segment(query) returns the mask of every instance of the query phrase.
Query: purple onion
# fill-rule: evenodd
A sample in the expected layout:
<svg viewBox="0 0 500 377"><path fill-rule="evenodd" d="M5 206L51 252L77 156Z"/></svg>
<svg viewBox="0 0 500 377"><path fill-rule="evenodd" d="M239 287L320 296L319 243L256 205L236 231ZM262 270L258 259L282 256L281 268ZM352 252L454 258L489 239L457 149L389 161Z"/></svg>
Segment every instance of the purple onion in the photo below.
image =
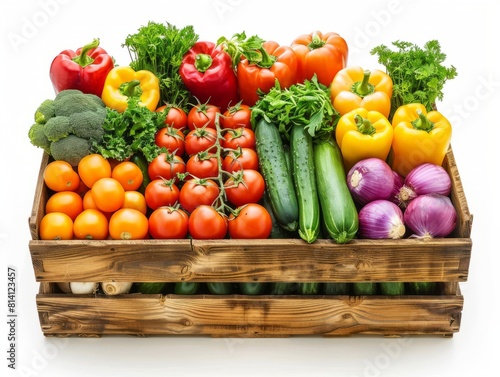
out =
<svg viewBox="0 0 500 377"><path fill-rule="evenodd" d="M349 171L347 177L347 184L352 196L358 203L363 205L376 200L389 198L394 186L394 178L391 167L383 160L376 158L367 158L356 163Z"/></svg>
<svg viewBox="0 0 500 377"><path fill-rule="evenodd" d="M424 163L411 170L404 180L404 184L396 195L397 200L402 207L406 207L413 200L418 196L428 194L439 194L447 196L451 193L451 180L449 175L443 167L432 163Z"/></svg>
<svg viewBox="0 0 500 377"><path fill-rule="evenodd" d="M394 203L398 205L400 204L400 200L399 197L400 191L404 184L404 178L402 175L395 171L393 171L394 179L394 181L393 188L389 197L389 200Z"/></svg>
<svg viewBox="0 0 500 377"><path fill-rule="evenodd" d="M398 239L404 236L406 229L404 223L403 211L394 203L388 200L375 200L365 205L359 212L358 217L359 225L358 234L361 238L376 239Z"/></svg>
<svg viewBox="0 0 500 377"><path fill-rule="evenodd" d="M446 237L454 230L457 219L457 213L449 197L439 194L426 194L418 196L410 202L404 213L404 224L418 237L428 237L435 238Z"/></svg>

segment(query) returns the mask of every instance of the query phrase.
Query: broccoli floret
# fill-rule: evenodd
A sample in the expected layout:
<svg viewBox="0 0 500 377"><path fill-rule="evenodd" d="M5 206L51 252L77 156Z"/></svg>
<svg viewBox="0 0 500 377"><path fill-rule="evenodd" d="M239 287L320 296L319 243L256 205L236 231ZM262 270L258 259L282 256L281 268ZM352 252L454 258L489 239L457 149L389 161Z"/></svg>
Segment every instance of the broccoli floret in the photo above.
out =
<svg viewBox="0 0 500 377"><path fill-rule="evenodd" d="M49 141L54 142L66 137L73 131L70 121L69 117L63 116L55 116L57 117L50 118L47 122L44 127L44 131L46 136Z"/></svg>
<svg viewBox="0 0 500 377"><path fill-rule="evenodd" d="M87 155L90 154L90 143L88 140L78 137L74 135L70 135L66 137L55 142L52 142L50 146L50 153L55 160L63 160L68 162L73 166L77 166L80 160Z"/></svg>
<svg viewBox="0 0 500 377"><path fill-rule="evenodd" d="M72 95L68 94L55 99L54 101L55 113L56 116L68 116L75 113L79 113L85 111L95 111L99 108L103 108L103 106L100 106L91 95L74 93L76 94Z"/></svg>
<svg viewBox="0 0 500 377"><path fill-rule="evenodd" d="M83 111L85 112L71 114L68 119L72 129L72 133L77 136L86 139L91 139L99 142L102 140L104 133L103 124L105 120L106 116L106 111L103 107L97 111Z"/></svg>
<svg viewBox="0 0 500 377"><path fill-rule="evenodd" d="M51 118L55 116L54 100L50 99L47 99L39 106L35 113L34 118L34 119L36 123L45 123Z"/></svg>
<svg viewBox="0 0 500 377"><path fill-rule="evenodd" d="M41 123L35 123L29 128L28 134L30 141L34 146L44 149L48 153L50 153L50 146L51 142L47 138L44 131L45 125Z"/></svg>

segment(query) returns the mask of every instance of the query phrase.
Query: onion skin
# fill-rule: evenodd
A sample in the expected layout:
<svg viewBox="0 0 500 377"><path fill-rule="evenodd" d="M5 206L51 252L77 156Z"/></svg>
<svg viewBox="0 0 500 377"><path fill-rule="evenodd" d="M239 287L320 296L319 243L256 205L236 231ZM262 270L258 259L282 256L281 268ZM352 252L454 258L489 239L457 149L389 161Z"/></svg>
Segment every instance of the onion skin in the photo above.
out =
<svg viewBox="0 0 500 377"><path fill-rule="evenodd" d="M440 238L445 237L451 234L455 228L457 220L457 213L449 197L439 194L427 194L420 195L410 202L404 213L404 223L414 234L412 236L424 238Z"/></svg>
<svg viewBox="0 0 500 377"><path fill-rule="evenodd" d="M402 210L394 203L388 200L376 200L365 205L359 212L358 218L359 222L359 229L358 234L361 238L374 239L400 239L405 235L406 229L404 222L404 216Z"/></svg>
<svg viewBox="0 0 500 377"><path fill-rule="evenodd" d="M384 199L388 199L394 187L394 176L391 167L383 160L376 158L367 158L356 163L349 171L347 175L347 184L352 196L359 204L364 205L375 200Z"/></svg>
<svg viewBox="0 0 500 377"><path fill-rule="evenodd" d="M394 180L393 189L389 197L389 200L394 203L398 205L400 205L400 199L399 197L400 191L404 184L404 177L397 172L393 171Z"/></svg>

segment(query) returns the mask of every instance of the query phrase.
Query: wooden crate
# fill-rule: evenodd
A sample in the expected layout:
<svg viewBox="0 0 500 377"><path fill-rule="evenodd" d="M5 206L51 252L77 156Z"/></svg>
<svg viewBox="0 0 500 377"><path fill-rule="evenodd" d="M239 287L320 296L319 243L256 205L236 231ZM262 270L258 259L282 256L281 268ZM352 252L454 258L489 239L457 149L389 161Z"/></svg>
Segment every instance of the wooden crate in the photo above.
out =
<svg viewBox="0 0 500 377"><path fill-rule="evenodd" d="M319 334L326 335L378 334L388 336L412 334L432 334L450 336L459 331L463 302L458 283L467 281L472 245L470 236L472 221L451 147L443 165L452 178L452 200L458 212L457 226L451 237L441 239L357 240L341 245L329 240L321 240L308 244L299 239L239 240L152 240L130 241L109 240L101 241L38 241L38 228L49 192L43 183L42 173L49 160L47 156L43 157L29 224L32 238L29 245L36 281L40 282L40 290L36 299L42 332L48 336L99 336L107 334L162 335L177 334L254 337L270 337ZM427 296L326 296L249 296L241 295L219 296L200 294L195 296L130 294L117 296L64 294L58 291L56 282L95 281L169 282L186 281L209 282L390 282L434 281L439 283L439 294Z"/></svg>

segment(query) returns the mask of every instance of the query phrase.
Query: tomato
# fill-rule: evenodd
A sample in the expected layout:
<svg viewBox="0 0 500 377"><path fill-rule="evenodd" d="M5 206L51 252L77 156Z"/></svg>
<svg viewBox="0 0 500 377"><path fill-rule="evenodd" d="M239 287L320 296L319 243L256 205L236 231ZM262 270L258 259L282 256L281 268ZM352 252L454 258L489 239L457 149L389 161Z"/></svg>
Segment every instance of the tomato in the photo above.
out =
<svg viewBox="0 0 500 377"><path fill-rule="evenodd" d="M189 217L189 232L194 239L224 239L227 233L227 220L226 216L221 214L214 208L208 205L201 205L194 210Z"/></svg>
<svg viewBox="0 0 500 377"><path fill-rule="evenodd" d="M149 217L149 232L152 238L159 239L182 239L186 237L188 233L188 216L186 212L178 208L167 206L160 207L153 211Z"/></svg>
<svg viewBox="0 0 500 377"><path fill-rule="evenodd" d="M75 238L80 239L88 239L103 240L108 237L108 220L106 216L101 212L95 209L87 209L80 213L74 221L73 225L73 229Z"/></svg>
<svg viewBox="0 0 500 377"><path fill-rule="evenodd" d="M249 203L237 209L234 213L229 216L228 225L229 237L235 239L264 239L270 236L272 228L272 220L270 215L266 208L259 204L255 203Z"/></svg>
<svg viewBox="0 0 500 377"><path fill-rule="evenodd" d="M122 205L122 208L132 208L136 209L145 214L147 213L147 204L145 198L145 197L141 192L137 191L129 190L131 191L125 191L124 197L124 201Z"/></svg>
<svg viewBox="0 0 500 377"><path fill-rule="evenodd" d="M200 152L196 154L191 156L186 163L186 170L190 175L191 177L202 178L217 178L219 173L218 159L216 155L205 153L207 152Z"/></svg>
<svg viewBox="0 0 500 377"><path fill-rule="evenodd" d="M98 209L105 212L113 212L121 208L123 204L124 200L124 195L125 191L123 187L116 179L112 178L102 178L95 182L90 191L94 202Z"/></svg>
<svg viewBox="0 0 500 377"><path fill-rule="evenodd" d="M151 181L146 187L144 196L148 207L154 210L162 206L171 206L175 204L179 199L179 188L175 185L173 180L165 180L160 178Z"/></svg>
<svg viewBox="0 0 500 377"><path fill-rule="evenodd" d="M185 162L181 157L174 154L168 153L161 153L151 161L148 165L148 174L151 180L154 180L159 178L163 178L168 180L173 179L177 182L178 178L177 173L181 174L185 173L186 169Z"/></svg>
<svg viewBox="0 0 500 377"><path fill-rule="evenodd" d="M182 130L171 127L166 127L159 129L155 136L155 144L160 147L164 147L168 152L181 156L184 154L185 148L184 134Z"/></svg>
<svg viewBox="0 0 500 377"><path fill-rule="evenodd" d="M196 128L192 130L186 135L185 140L185 149L186 153L190 156L203 151L207 151L213 153L216 151L216 147L214 147L217 141L217 133L216 129L203 127L204 128Z"/></svg>
<svg viewBox="0 0 500 377"><path fill-rule="evenodd" d="M61 212L67 214L73 221L83 210L83 200L81 196L75 192L71 191L61 191L55 193L49 197L46 203L45 208L45 213L57 212Z"/></svg>
<svg viewBox="0 0 500 377"><path fill-rule="evenodd" d="M216 106L209 104L197 104L191 108L187 115L187 123L189 129L192 130L196 128L200 128L204 127L216 129L215 125L216 119L221 113L220 109Z"/></svg>
<svg viewBox="0 0 500 377"><path fill-rule="evenodd" d="M192 179L185 182L183 186L181 187L179 197L179 202L183 209L190 213L194 211L194 209L201 205L212 205L218 197L220 193L220 189L214 180L207 179Z"/></svg>
<svg viewBox="0 0 500 377"><path fill-rule="evenodd" d="M235 129L243 127L251 127L251 107L240 102L226 110L220 120L222 128L229 129Z"/></svg>
<svg viewBox="0 0 500 377"><path fill-rule="evenodd" d="M171 127L181 130L185 129L187 126L187 115L185 111L181 108L169 105L167 110L167 105L164 105L160 107L155 111L159 112L166 111L166 117L164 121L164 124Z"/></svg>
<svg viewBox="0 0 500 377"><path fill-rule="evenodd" d="M47 187L52 190L57 192L60 191L76 191L80 186L80 178L78 174L68 162L60 160L56 160L49 163L45 168L43 174L44 181Z"/></svg>
<svg viewBox="0 0 500 377"><path fill-rule="evenodd" d="M230 129L225 133L221 142L222 147L226 149L236 149L239 147L246 148L255 149L255 144L256 140L254 131L249 128L239 128L235 129Z"/></svg>
<svg viewBox="0 0 500 377"><path fill-rule="evenodd" d="M78 173L81 179L87 187L92 188L92 185L98 180L102 178L107 178L111 177L112 169L109 161L105 159L102 155L98 154L91 154L86 156L81 159L78 165Z"/></svg>
<svg viewBox="0 0 500 377"><path fill-rule="evenodd" d="M132 208L122 208L113 213L109 221L109 233L112 239L130 240L147 238L148 233L148 219L144 214L137 210Z"/></svg>
<svg viewBox="0 0 500 377"><path fill-rule="evenodd" d="M111 177L117 180L123 187L127 191L133 191L138 190L141 186L144 178L141 170L138 165L132 162L128 161L123 161L117 165L113 168L111 173Z"/></svg>
<svg viewBox="0 0 500 377"><path fill-rule="evenodd" d="M239 148L235 150L230 150L224 158L222 162L222 169L227 172L232 173L230 172L238 171L244 169L248 169L259 170L259 162L257 153L254 149L248 148Z"/></svg>
<svg viewBox="0 0 500 377"><path fill-rule="evenodd" d="M64 213L60 212L53 212L47 214L43 216L40 222L39 229L39 235L41 240L70 240L74 238L73 231L73 221L69 216Z"/></svg>
<svg viewBox="0 0 500 377"><path fill-rule="evenodd" d="M230 178L229 176L224 185L228 201L236 206L241 206L248 203L257 203L263 196L265 188L265 182L263 176L258 171L251 169L246 169L235 172Z"/></svg>

